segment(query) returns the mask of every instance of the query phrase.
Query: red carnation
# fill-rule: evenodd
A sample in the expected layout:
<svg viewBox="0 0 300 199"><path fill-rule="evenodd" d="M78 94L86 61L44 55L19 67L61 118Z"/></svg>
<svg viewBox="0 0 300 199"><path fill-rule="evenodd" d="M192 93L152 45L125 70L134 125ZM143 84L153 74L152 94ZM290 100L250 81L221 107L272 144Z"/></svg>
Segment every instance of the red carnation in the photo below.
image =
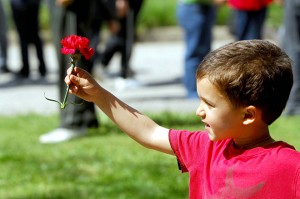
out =
<svg viewBox="0 0 300 199"><path fill-rule="evenodd" d="M61 53L64 54L77 54L77 53L81 54L86 58L84 59L88 60L92 57L94 53L94 49L90 47L89 46L89 40L85 37L83 37L75 35L70 35L61 40L61 43L63 47L61 49Z"/></svg>
<svg viewBox="0 0 300 199"><path fill-rule="evenodd" d="M88 60L92 57L94 53L94 49L90 47L89 46L89 40L85 37L83 37L75 35L70 35L61 40L61 43L63 47L61 49L61 53L64 54L70 54L72 71L73 71L77 61L81 58L81 54L82 55L84 56L86 60ZM47 100L56 102L60 105L61 109L65 109L68 103L67 102L69 91L70 86L68 84L66 91L63 101L63 102L45 97Z"/></svg>

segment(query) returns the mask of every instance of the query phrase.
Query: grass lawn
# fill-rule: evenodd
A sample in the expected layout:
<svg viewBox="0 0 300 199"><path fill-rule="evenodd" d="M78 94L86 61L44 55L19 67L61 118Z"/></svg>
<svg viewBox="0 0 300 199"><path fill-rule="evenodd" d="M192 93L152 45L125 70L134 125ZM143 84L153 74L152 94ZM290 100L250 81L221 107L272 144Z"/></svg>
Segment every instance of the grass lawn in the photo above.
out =
<svg viewBox="0 0 300 199"><path fill-rule="evenodd" d="M54 145L43 145L38 142L38 136L58 126L58 116L43 116L31 114L26 116L0 117L0 130L1 134L0 145L0 198L11 199L22 199L26 198L51 199L99 198L126 199L150 199L167 198L178 199L187 198L188 192L188 174L182 174L178 171L175 157L158 153L154 151L145 149L120 132L107 118L101 117L102 125L100 129L90 131L88 136L72 141ZM271 126L272 135L277 139L282 139L294 145L300 151L300 117L290 117L288 118L281 118ZM151 115L157 122L167 127L184 128L191 130L204 128L195 114L180 116L168 113L163 113L158 115Z"/></svg>

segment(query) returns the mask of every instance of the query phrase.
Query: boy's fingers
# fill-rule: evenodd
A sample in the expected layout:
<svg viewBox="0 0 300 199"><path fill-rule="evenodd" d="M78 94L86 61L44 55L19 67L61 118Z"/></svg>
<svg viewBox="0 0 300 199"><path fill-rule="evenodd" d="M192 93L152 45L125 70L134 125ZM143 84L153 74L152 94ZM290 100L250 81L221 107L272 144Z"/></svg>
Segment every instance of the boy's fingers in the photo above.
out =
<svg viewBox="0 0 300 199"><path fill-rule="evenodd" d="M81 71L81 69L79 67L75 66L74 71L77 73Z"/></svg>
<svg viewBox="0 0 300 199"><path fill-rule="evenodd" d="M75 84L76 85L80 85L81 81L81 78L74 75L70 75L70 79L71 83Z"/></svg>
<svg viewBox="0 0 300 199"><path fill-rule="evenodd" d="M67 75L64 80L67 85L70 85L72 83L70 79L70 75Z"/></svg>
<svg viewBox="0 0 300 199"><path fill-rule="evenodd" d="M79 87L72 85L74 86L70 86L70 88L69 92L72 94L77 94L79 89L77 88Z"/></svg>
<svg viewBox="0 0 300 199"><path fill-rule="evenodd" d="M82 73L87 73L85 70L79 67L76 67L76 65L74 69L75 73L84 74Z"/></svg>
<svg viewBox="0 0 300 199"><path fill-rule="evenodd" d="M70 75L72 71L72 67L69 67L67 70L67 75Z"/></svg>
<svg viewBox="0 0 300 199"><path fill-rule="evenodd" d="M73 71L72 70L72 66L71 66L67 69L67 73L68 75L72 74L72 72L78 73L79 72L81 71L80 68L75 66Z"/></svg>

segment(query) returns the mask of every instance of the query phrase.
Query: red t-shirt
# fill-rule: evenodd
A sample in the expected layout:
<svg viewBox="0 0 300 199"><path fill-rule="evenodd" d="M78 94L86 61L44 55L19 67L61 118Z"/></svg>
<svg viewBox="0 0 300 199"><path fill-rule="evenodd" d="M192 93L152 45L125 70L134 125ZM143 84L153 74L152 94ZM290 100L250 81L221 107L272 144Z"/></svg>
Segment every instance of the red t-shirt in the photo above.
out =
<svg viewBox="0 0 300 199"><path fill-rule="evenodd" d="M266 147L258 147L247 150L241 150L234 148L232 140L227 140L212 142L209 138L206 132L191 132L183 130L170 130L169 135L170 143L176 155L183 172L189 172L190 178L189 195L191 199L280 199L300 199L300 153L296 151L293 147L281 141L273 143Z"/></svg>

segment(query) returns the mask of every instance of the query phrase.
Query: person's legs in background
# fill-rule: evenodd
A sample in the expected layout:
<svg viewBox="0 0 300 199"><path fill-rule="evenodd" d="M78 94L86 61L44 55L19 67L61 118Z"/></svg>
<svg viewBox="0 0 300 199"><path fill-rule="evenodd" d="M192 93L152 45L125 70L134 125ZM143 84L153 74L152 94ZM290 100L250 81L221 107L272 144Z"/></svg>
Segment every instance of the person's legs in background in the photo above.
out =
<svg viewBox="0 0 300 199"><path fill-rule="evenodd" d="M129 3L129 8L126 12L126 16L119 17L119 21L120 27L119 31L115 33L110 36L102 53L101 54L101 62L104 68L108 65L113 56L117 52L121 52L121 64L120 77L124 79L134 74L130 67L130 61L132 50L136 37L136 24L143 2L142 0L128 0L127 3Z"/></svg>
<svg viewBox="0 0 300 199"><path fill-rule="evenodd" d="M18 33L21 50L22 61L22 65L20 70L16 75L21 78L25 78L29 77L30 70L28 53L28 49L29 41L28 42L29 34L28 24L30 24L29 20L28 19L28 14L26 11L26 6L24 3L20 4L16 1L11 1L11 5L13 17L15 23L16 29Z"/></svg>
<svg viewBox="0 0 300 199"><path fill-rule="evenodd" d="M57 128L45 134L41 135L39 139L41 143L57 143L67 141L74 138L86 135L88 128L96 128L99 126L96 113L94 104L89 102L84 102L83 104L79 105L70 105L66 107L66 109L60 112L60 124L59 128ZM88 21L79 19L78 18L75 13L68 11L64 8L57 6L53 0L49 0L48 4L53 22L52 25L52 29L54 37L53 39L56 47L57 52L59 72L58 83L60 95L61 100L63 98L66 91L66 85L64 81L64 78L68 64L70 61L68 57L60 53L61 46L60 41L62 38L67 36L71 34L75 34L87 37L90 30L86 28L86 24L80 24ZM91 73L93 64L92 60L85 60L83 57L77 64ZM80 98L70 95L68 101L73 102L79 104L83 101ZM88 38L92 41L94 39Z"/></svg>
<svg viewBox="0 0 300 199"><path fill-rule="evenodd" d="M123 22L122 24L120 19L120 30L116 33L110 35L105 45L105 47L103 51L100 56L101 60L101 63L103 67L107 67L113 57L116 52L120 52L121 51L121 47L123 43L123 39L124 40L122 35L123 31L121 31L123 28Z"/></svg>
<svg viewBox="0 0 300 199"><path fill-rule="evenodd" d="M196 78L195 76L198 66L206 55L210 52L211 48L212 38L212 30L215 20L215 7L211 5L189 4L179 3L177 10L177 17L180 25L184 31L186 48L185 59L184 75L183 80L187 93L187 98L191 99L196 98L198 99L196 84Z"/></svg>
<svg viewBox="0 0 300 199"><path fill-rule="evenodd" d="M264 22L266 17L267 7L264 7L257 11L246 11L236 10L235 13L236 20L235 18L236 26L235 28L236 32L236 40L241 40L258 39L262 39L263 28Z"/></svg>
<svg viewBox="0 0 300 199"><path fill-rule="evenodd" d="M130 67L130 60L134 43L136 39L136 25L138 18L139 14L143 4L143 0L129 0L130 9L129 10L124 20L121 24L123 23L123 29L124 29L122 34L124 39L121 51L121 56L122 54L121 61L121 77L126 78L133 75L134 73Z"/></svg>
<svg viewBox="0 0 300 199"><path fill-rule="evenodd" d="M4 2L0 1L0 73L5 73L10 72L7 66L7 50L8 46L7 37L7 20L4 8L3 7L3 3Z"/></svg>
<svg viewBox="0 0 300 199"><path fill-rule="evenodd" d="M30 37L29 42L35 45L37 57L39 61L39 66L38 68L41 76L44 77L46 74L46 67L44 59L43 44L39 34L40 31L39 26L39 15L40 1L37 1L29 5L27 8L28 21L29 20L30 21L29 28L28 26L30 32L29 37Z"/></svg>
<svg viewBox="0 0 300 199"><path fill-rule="evenodd" d="M293 77L294 82L288 102L285 111L285 115L300 115L300 1L296 0L285 1L284 9L284 19L283 28L282 47L287 53L290 57L292 61Z"/></svg>

